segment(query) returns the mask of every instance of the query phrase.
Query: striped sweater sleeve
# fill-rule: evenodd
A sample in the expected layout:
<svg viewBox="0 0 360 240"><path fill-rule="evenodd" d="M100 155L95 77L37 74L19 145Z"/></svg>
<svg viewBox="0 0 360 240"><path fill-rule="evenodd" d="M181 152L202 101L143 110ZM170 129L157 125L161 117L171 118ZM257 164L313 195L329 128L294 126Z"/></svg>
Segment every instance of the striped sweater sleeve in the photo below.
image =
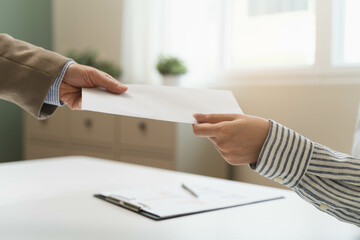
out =
<svg viewBox="0 0 360 240"><path fill-rule="evenodd" d="M360 226L360 159L355 158L345 154L334 151L326 147L314 142L287 128L273 121L270 121L270 130L255 167L255 171L261 175L284 185L292 189L301 197L319 209L335 217L340 220Z"/></svg>

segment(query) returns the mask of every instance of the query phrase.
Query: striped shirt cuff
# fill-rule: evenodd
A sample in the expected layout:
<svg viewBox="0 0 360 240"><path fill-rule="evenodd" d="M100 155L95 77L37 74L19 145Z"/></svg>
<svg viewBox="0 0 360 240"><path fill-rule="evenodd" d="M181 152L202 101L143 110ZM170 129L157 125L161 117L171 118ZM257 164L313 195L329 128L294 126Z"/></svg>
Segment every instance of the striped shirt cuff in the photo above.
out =
<svg viewBox="0 0 360 240"><path fill-rule="evenodd" d="M72 59L65 64L56 78L51 86L49 91L44 102L44 103L52 105L60 106L64 106L65 104L60 101L59 95L59 91L60 85L65 74L68 68L71 64L75 63Z"/></svg>
<svg viewBox="0 0 360 240"><path fill-rule="evenodd" d="M255 167L255 171L265 177L273 180L281 184L290 188L295 188L301 180L307 170L311 157L314 146L313 142L297 133L271 120L270 121L270 130Z"/></svg>

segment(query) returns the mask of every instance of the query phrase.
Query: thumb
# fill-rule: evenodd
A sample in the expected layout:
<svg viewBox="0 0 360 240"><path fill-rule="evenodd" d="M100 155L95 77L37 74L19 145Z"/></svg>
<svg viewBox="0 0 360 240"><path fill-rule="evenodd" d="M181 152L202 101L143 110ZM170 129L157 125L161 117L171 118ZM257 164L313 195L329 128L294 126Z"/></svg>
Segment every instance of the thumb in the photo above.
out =
<svg viewBox="0 0 360 240"><path fill-rule="evenodd" d="M122 93L126 91L128 89L127 86L126 86L115 79L108 74L99 70L96 69L96 74L93 75L91 80L96 87L100 87L104 88L113 93Z"/></svg>

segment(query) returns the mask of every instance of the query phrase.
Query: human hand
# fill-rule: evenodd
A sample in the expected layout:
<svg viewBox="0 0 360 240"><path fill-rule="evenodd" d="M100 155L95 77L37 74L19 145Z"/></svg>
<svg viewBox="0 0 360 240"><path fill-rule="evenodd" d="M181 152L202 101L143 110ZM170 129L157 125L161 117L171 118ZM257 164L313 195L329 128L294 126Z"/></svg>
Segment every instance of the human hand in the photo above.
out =
<svg viewBox="0 0 360 240"><path fill-rule="evenodd" d="M82 87L89 88L100 87L104 88L113 93L118 94L125 92L127 89L127 87L116 80L106 73L91 67L75 63L69 66L61 83L59 93L59 97L61 101L68 105L70 109L75 110L81 110L81 100L82 102L81 89Z"/></svg>
<svg viewBox="0 0 360 240"><path fill-rule="evenodd" d="M193 125L193 130L195 135L208 138L215 146L224 159L229 163L233 165L251 164L257 162L260 152L269 132L270 124L268 120L254 116L237 114L193 114L198 123Z"/></svg>

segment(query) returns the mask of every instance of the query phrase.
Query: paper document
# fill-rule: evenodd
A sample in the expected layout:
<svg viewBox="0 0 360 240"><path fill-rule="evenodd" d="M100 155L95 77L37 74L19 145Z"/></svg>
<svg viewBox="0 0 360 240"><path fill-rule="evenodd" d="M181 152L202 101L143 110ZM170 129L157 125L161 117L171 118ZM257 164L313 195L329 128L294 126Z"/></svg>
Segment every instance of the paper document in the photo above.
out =
<svg viewBox="0 0 360 240"><path fill-rule="evenodd" d="M282 196L276 193L265 193L261 191L244 192L237 191L227 184L220 184L216 185L193 183L186 183L186 185L196 193L196 197L188 191L182 187L183 183L172 184L161 186L156 186L144 188L118 190L118 191L103 192L95 196L115 204L129 209L151 218L159 220L169 218L202 212L237 206L247 204L265 201L282 198ZM122 204L123 202L131 204L131 206L138 206L138 209L130 208Z"/></svg>
<svg viewBox="0 0 360 240"><path fill-rule="evenodd" d="M120 94L113 94L103 89L97 88L83 88L82 93L82 110L86 110L113 114L175 122L186 123L197 123L192 116L193 113L242 113L242 111L233 95L230 91L223 90L203 89L197 89L163 86L137 85L129 84L127 92Z"/></svg>

